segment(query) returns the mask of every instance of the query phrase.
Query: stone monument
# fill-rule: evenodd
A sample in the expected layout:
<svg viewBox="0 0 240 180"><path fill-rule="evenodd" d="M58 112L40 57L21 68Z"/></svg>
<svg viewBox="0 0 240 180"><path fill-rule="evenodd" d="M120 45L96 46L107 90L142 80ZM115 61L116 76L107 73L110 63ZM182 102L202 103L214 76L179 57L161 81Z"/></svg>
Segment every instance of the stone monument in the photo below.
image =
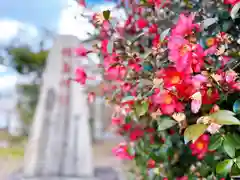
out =
<svg viewBox="0 0 240 180"><path fill-rule="evenodd" d="M93 169L90 130L88 120L89 122L89 112L87 99L84 87L77 83L69 81L68 78L74 76L73 73L79 62L79 57L75 57L71 49L78 47L80 43L78 39L74 36L62 35L56 39L48 57L38 104L35 115L28 144L26 148L24 160L24 168L23 179L40 180L82 180L95 179Z"/></svg>

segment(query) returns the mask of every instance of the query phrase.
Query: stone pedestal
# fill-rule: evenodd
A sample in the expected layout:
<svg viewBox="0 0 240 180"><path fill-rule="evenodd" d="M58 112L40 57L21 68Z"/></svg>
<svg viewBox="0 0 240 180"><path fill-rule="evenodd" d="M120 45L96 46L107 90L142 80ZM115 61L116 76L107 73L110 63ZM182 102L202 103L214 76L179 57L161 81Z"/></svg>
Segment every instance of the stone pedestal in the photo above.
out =
<svg viewBox="0 0 240 180"><path fill-rule="evenodd" d="M46 70L44 74L43 83L39 100L35 115L32 129L28 145L25 152L24 167L24 171L23 178L31 180L90 180L94 179L93 171L91 141L89 123L89 112L86 94L84 88L74 82L67 82L68 77L72 76L77 64L80 60L72 55L69 48L77 47L80 43L76 37L70 36L59 36L56 40L47 60ZM61 51L64 49L63 55Z"/></svg>

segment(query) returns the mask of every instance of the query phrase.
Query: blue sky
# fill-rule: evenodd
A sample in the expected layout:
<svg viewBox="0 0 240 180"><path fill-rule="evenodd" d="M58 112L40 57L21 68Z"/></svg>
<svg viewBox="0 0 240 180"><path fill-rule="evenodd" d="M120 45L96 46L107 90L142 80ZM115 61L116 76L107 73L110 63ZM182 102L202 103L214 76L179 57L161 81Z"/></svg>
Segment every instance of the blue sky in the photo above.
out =
<svg viewBox="0 0 240 180"><path fill-rule="evenodd" d="M81 31L85 31L89 26L81 26L82 30L78 27L76 27L76 23L74 19L74 15L70 14L69 6L79 9L75 0L19 0L0 0L0 44L7 44L12 37L16 37L21 28L27 35L22 38L28 41L38 36L38 30L42 28L50 31L55 32L62 34L69 34L76 35L73 29L78 29L78 34L86 36ZM86 2L92 10L94 5L96 9L100 6L109 6L110 2L115 0L86 0ZM83 37L79 37L80 39Z"/></svg>
<svg viewBox="0 0 240 180"><path fill-rule="evenodd" d="M0 0L0 18L3 19L11 19L19 21L24 23L28 23L34 25L38 27L43 27L48 28L52 30L56 30L57 26L61 13L62 9L66 7L70 0L37 0L39 1L33 0ZM109 2L102 0L86 0L87 4L105 4Z"/></svg>
<svg viewBox="0 0 240 180"><path fill-rule="evenodd" d="M88 30L92 30L92 28L87 22L83 25L84 20L80 20L80 23L75 21L72 13L75 10L67 10L68 5L73 5L77 8L75 0L0 0L0 46L9 43L11 39L17 35L20 29L22 29L27 32L23 38L24 40L29 41L27 40L34 41L34 38L38 37L38 28L44 28L51 31L62 34L69 34L76 35L80 38L86 37L86 33ZM13 70L4 68L0 64L0 94L6 88L13 85L17 76ZM87 4L92 6L93 5L98 8L100 7L99 5L108 7L109 2L102 0L86 0ZM6 122L4 118L0 107L0 127L4 126Z"/></svg>

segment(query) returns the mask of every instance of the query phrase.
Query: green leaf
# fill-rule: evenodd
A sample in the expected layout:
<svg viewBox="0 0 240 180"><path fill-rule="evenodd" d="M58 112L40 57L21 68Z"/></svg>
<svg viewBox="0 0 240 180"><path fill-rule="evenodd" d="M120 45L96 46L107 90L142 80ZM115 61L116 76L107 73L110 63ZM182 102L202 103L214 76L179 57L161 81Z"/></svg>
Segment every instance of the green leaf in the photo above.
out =
<svg viewBox="0 0 240 180"><path fill-rule="evenodd" d="M236 163L239 169L240 169L240 156L236 158Z"/></svg>
<svg viewBox="0 0 240 180"><path fill-rule="evenodd" d="M107 45L107 52L111 54L113 51L113 42L111 41L109 41Z"/></svg>
<svg viewBox="0 0 240 180"><path fill-rule="evenodd" d="M216 137L212 142L212 139L208 147L209 150L212 151L217 149L221 146L223 141L222 137L218 136L217 140Z"/></svg>
<svg viewBox="0 0 240 180"><path fill-rule="evenodd" d="M239 16L237 15L240 9L240 2L239 2L235 4L231 10L230 14L233 20L234 19L235 19Z"/></svg>
<svg viewBox="0 0 240 180"><path fill-rule="evenodd" d="M160 39L162 42L169 33L171 29L169 28L165 30L161 33L160 38Z"/></svg>
<svg viewBox="0 0 240 180"><path fill-rule="evenodd" d="M158 120L158 131L162 131L170 128L177 124L177 122L170 117L168 116L160 116Z"/></svg>
<svg viewBox="0 0 240 180"><path fill-rule="evenodd" d="M105 10L107 11L103 11L103 15L105 19L105 20L109 20L111 11L109 10Z"/></svg>
<svg viewBox="0 0 240 180"><path fill-rule="evenodd" d="M227 159L223 161L218 163L216 167L216 171L218 174L222 174L225 175L230 172L231 172L231 169L233 165L234 161L231 159Z"/></svg>
<svg viewBox="0 0 240 180"><path fill-rule="evenodd" d="M126 102L130 101L135 100L135 97L133 96L127 96L123 98L121 102L123 103Z"/></svg>
<svg viewBox="0 0 240 180"><path fill-rule="evenodd" d="M235 144L236 149L240 149L240 135L239 135L235 133L233 134L231 134L231 136Z"/></svg>
<svg viewBox="0 0 240 180"><path fill-rule="evenodd" d="M222 25L222 31L227 32L229 30L231 30L229 29L233 26L233 22L229 20L230 21L224 21Z"/></svg>
<svg viewBox="0 0 240 180"><path fill-rule="evenodd" d="M221 110L217 111L217 112L210 115L210 117L214 119L217 124L224 125L240 125L240 121L235 117L232 115L236 115L231 111L225 110Z"/></svg>
<svg viewBox="0 0 240 180"><path fill-rule="evenodd" d="M235 101L233 105L233 112L237 114L239 114L240 112L240 99L239 99Z"/></svg>
<svg viewBox="0 0 240 180"><path fill-rule="evenodd" d="M229 156L232 158L234 158L235 154L235 147L233 143L230 138L229 138L226 136L223 143L223 148L224 150L228 155Z"/></svg>
<svg viewBox="0 0 240 180"><path fill-rule="evenodd" d="M208 126L203 124L196 124L192 125L188 126L188 127L184 132L184 139L185 143L188 143L190 141L194 141L196 140L204 133Z"/></svg>
<svg viewBox="0 0 240 180"><path fill-rule="evenodd" d="M140 104L139 102L135 104L136 113L138 116L142 116L146 114L148 112L148 108L149 106L148 102L144 101L143 100Z"/></svg>
<svg viewBox="0 0 240 180"><path fill-rule="evenodd" d="M206 28L217 22L218 18L207 18L209 19L205 19L202 23L203 28Z"/></svg>

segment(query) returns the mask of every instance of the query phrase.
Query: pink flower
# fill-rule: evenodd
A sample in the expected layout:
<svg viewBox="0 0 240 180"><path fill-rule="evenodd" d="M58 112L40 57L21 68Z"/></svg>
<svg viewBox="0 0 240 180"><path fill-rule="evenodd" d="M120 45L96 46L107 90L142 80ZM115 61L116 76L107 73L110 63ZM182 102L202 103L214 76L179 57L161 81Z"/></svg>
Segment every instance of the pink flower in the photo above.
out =
<svg viewBox="0 0 240 180"><path fill-rule="evenodd" d="M224 4L229 4L233 6L239 2L240 2L240 0L224 0Z"/></svg>
<svg viewBox="0 0 240 180"><path fill-rule="evenodd" d="M88 50L82 46L81 46L75 49L75 51L76 55L79 56L87 56L87 54L93 52L89 50Z"/></svg>
<svg viewBox="0 0 240 180"><path fill-rule="evenodd" d="M137 72L141 71L142 70L142 66L140 64L136 63L131 63L131 61L128 65L131 69Z"/></svg>
<svg viewBox="0 0 240 180"><path fill-rule="evenodd" d="M133 86L129 83L125 82L121 87L123 92L125 93L130 91L132 87Z"/></svg>
<svg viewBox="0 0 240 180"><path fill-rule="evenodd" d="M115 53L111 53L113 54L108 54L108 55L104 57L103 65L105 69L109 68L110 66L118 62L117 54Z"/></svg>
<svg viewBox="0 0 240 180"><path fill-rule="evenodd" d="M184 109L183 105L179 102L178 102L177 98L167 91L160 92L159 90L156 90L154 94L153 94L151 98L153 103L159 105L160 108L162 113L168 115L174 113L175 111L180 112Z"/></svg>
<svg viewBox="0 0 240 180"><path fill-rule="evenodd" d="M197 113L198 113L201 107L202 103L202 97L200 92L198 92L194 93L191 97L192 100L191 105L191 111L196 114Z"/></svg>
<svg viewBox="0 0 240 180"><path fill-rule="evenodd" d="M86 82L87 76L84 70L84 69L79 67L79 68L76 69L75 74L76 77L75 78L76 81L81 84L85 84Z"/></svg>
<svg viewBox="0 0 240 180"><path fill-rule="evenodd" d="M184 36L192 34L192 30L197 29L199 29L199 25L198 24L194 24L193 21L195 17L195 15L194 14L190 14L188 17L186 16L182 13L181 15L180 13L179 19L175 27L172 31L172 36L181 35L179 36Z"/></svg>
<svg viewBox="0 0 240 180"><path fill-rule="evenodd" d="M112 120L111 118L112 125L119 125L123 123L123 118L121 117L112 117Z"/></svg>
<svg viewBox="0 0 240 180"><path fill-rule="evenodd" d="M118 157L122 159L126 159L131 160L134 158L134 155L130 154L128 151L128 147L126 143L120 143L118 146L113 149L113 153Z"/></svg>
<svg viewBox="0 0 240 180"><path fill-rule="evenodd" d="M84 7L86 7L86 3L85 0L77 0L78 4Z"/></svg>
<svg viewBox="0 0 240 180"><path fill-rule="evenodd" d="M101 45L101 53L105 55L108 54L107 48L108 44L108 40L107 39L103 39L105 40L102 40Z"/></svg>
<svg viewBox="0 0 240 180"><path fill-rule="evenodd" d="M191 72L191 70L189 70L191 64L192 56L192 45L188 44L190 43L182 37L180 36L171 36L169 39L168 45L169 53L169 60L173 62L174 63L177 70L177 71L181 72L187 69L187 70Z"/></svg>
<svg viewBox="0 0 240 180"><path fill-rule="evenodd" d="M126 68L123 66L117 65L115 66L110 67L106 70L105 74L107 79L110 80L122 80L125 76L127 72Z"/></svg>
<svg viewBox="0 0 240 180"><path fill-rule="evenodd" d="M89 103L93 103L96 97L96 94L94 92L90 92L89 94L88 92L88 101Z"/></svg>
<svg viewBox="0 0 240 180"><path fill-rule="evenodd" d="M147 0L148 3L153 4L158 7L161 6L163 8L170 4L170 0Z"/></svg>

